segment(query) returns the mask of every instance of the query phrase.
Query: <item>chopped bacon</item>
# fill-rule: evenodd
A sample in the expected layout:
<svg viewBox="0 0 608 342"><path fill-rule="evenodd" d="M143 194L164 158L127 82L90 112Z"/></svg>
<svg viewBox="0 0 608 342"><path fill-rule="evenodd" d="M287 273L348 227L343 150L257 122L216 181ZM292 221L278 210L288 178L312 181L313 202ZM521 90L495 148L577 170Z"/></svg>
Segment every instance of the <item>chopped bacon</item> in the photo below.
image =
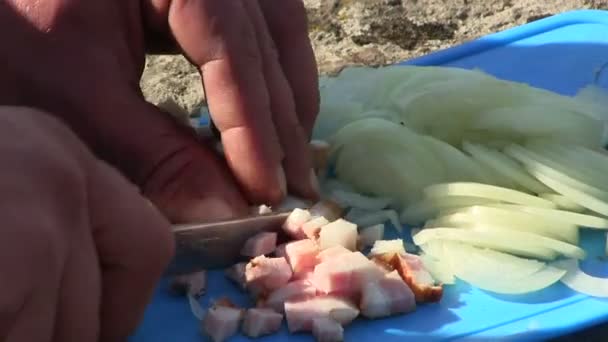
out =
<svg viewBox="0 0 608 342"><path fill-rule="evenodd" d="M286 285L292 276L292 270L285 258L268 258L264 256L258 256L250 261L246 266L246 274L247 287L255 295L266 293Z"/></svg>
<svg viewBox="0 0 608 342"><path fill-rule="evenodd" d="M319 252L318 246L311 240L307 239L294 241L287 244L285 247L286 258L290 264L294 273L299 273L305 270L313 268L317 263L317 256Z"/></svg>
<svg viewBox="0 0 608 342"><path fill-rule="evenodd" d="M330 223L325 217L321 216L313 219L307 222L302 226L302 230L305 236L313 240L317 240L322 227Z"/></svg>
<svg viewBox="0 0 608 342"><path fill-rule="evenodd" d="M181 295L189 295L194 297L198 297L202 296L206 291L207 277L206 270L196 272L177 276L173 278L170 285L170 289L175 293Z"/></svg>
<svg viewBox="0 0 608 342"><path fill-rule="evenodd" d="M277 289L270 294L265 301L264 306L269 307L279 312L284 312L284 303L289 300L299 300L314 297L316 294L317 290L308 280L297 280L289 283L283 287Z"/></svg>
<svg viewBox="0 0 608 342"><path fill-rule="evenodd" d="M285 232L293 238L298 239L302 239L306 237L302 230L302 226L311 219L311 215L309 211L304 209L296 208L290 214L287 218L282 227Z"/></svg>
<svg viewBox="0 0 608 342"><path fill-rule="evenodd" d="M343 335L344 330L341 324L335 320L328 317L320 317L318 318L314 318L312 322L312 333L315 338L316 342L341 342L344 340Z"/></svg>
<svg viewBox="0 0 608 342"><path fill-rule="evenodd" d="M337 245L326 249L320 252L317 256L318 261L319 263L336 258L334 257L344 254L348 254L352 252L341 245Z"/></svg>
<svg viewBox="0 0 608 342"><path fill-rule="evenodd" d="M277 232L260 232L247 240L244 245L241 251L241 255L245 256L254 257L258 256L272 253L276 248L277 236Z"/></svg>
<svg viewBox="0 0 608 342"><path fill-rule="evenodd" d="M332 293L338 293L350 296L357 296L360 292L361 288L364 283L382 278L384 273L378 266L359 252L351 252L347 254L340 254L333 258L319 264L315 267L312 281L319 291L327 294Z"/></svg>
<svg viewBox="0 0 608 342"><path fill-rule="evenodd" d="M340 245L352 251L356 251L357 233L357 226L354 224L343 219L339 219L322 227L319 236L319 242L322 250L329 248L333 246Z"/></svg>
<svg viewBox="0 0 608 342"><path fill-rule="evenodd" d="M420 258L416 255L405 253L388 253L373 257L389 266L397 271L401 277L411 289L415 295L416 301L420 303L423 302L437 302L441 300L444 288L440 285L436 285L432 277L425 268Z"/></svg>
<svg viewBox="0 0 608 342"><path fill-rule="evenodd" d="M287 301L285 304L285 310L288 328L290 332L305 331L312 331L312 323L315 318L329 317L337 321L342 325L346 325L353 321L359 314L359 311L355 305L349 301L345 299L333 296L322 296L308 299L293 301Z"/></svg>
<svg viewBox="0 0 608 342"><path fill-rule="evenodd" d="M201 323L203 332L209 336L213 342L222 342L226 340L237 333L241 321L243 316L243 311L242 309L219 305L215 305L210 308Z"/></svg>
<svg viewBox="0 0 608 342"><path fill-rule="evenodd" d="M245 335L254 338L275 333L280 329L283 318L282 314L278 313L271 309L259 308L251 308L247 310L242 326L242 330Z"/></svg>
<svg viewBox="0 0 608 342"><path fill-rule="evenodd" d="M363 288L360 304L361 314L368 318L378 318L403 313L407 313L415 310L416 306L415 296L412 291L399 275L397 271L393 271L381 279L373 282L366 283Z"/></svg>
<svg viewBox="0 0 608 342"><path fill-rule="evenodd" d="M243 263L238 263L233 265L225 270L224 275L229 279L237 285L243 290L247 289L246 272L246 262L241 262Z"/></svg>

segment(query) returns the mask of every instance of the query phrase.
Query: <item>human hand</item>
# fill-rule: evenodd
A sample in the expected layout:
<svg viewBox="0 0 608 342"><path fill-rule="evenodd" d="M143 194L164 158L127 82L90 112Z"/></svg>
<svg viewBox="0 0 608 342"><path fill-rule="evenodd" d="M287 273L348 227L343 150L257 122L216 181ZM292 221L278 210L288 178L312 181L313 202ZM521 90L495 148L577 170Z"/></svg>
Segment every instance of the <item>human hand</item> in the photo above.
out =
<svg viewBox="0 0 608 342"><path fill-rule="evenodd" d="M313 53L307 34L306 15L301 0L144 0L140 1L10 0L0 3L1 41L0 54L5 62L0 64L0 103L31 106L44 109L60 117L102 158L115 165L126 175L174 222L215 219L247 214L249 204L272 204L280 201L286 192L285 182L290 193L311 198L317 197L307 144L318 109L317 72ZM193 132L178 125L167 115L145 101L139 88L139 79L144 66L145 52L153 48L172 46L183 52L201 70L212 117L221 132L226 160L219 159L209 147L201 144Z"/></svg>
<svg viewBox="0 0 608 342"><path fill-rule="evenodd" d="M136 327L152 295L155 286L173 253L174 245L167 220L138 193L137 189L115 170L94 157L69 129L55 119L39 111L25 108L0 107L0 218L2 225L0 232L0 340L8 342L27 341L124 341Z"/></svg>

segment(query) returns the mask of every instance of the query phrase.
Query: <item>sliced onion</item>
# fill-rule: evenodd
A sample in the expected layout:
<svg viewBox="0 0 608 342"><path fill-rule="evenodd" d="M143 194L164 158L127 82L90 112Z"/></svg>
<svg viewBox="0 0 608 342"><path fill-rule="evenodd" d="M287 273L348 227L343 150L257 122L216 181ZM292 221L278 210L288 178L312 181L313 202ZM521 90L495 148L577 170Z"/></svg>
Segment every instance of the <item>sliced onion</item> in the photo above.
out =
<svg viewBox="0 0 608 342"><path fill-rule="evenodd" d="M430 255L425 253L420 254L420 258L425 268L437 282L444 284L455 284L455 279L454 275L449 266L448 263L436 259Z"/></svg>
<svg viewBox="0 0 608 342"><path fill-rule="evenodd" d="M529 232L570 243L578 244L579 239L578 228L575 224L561 222L551 218L532 214L523 211L485 206L475 206L457 210L453 213L446 215L440 217L427 223L426 227L437 227L441 226L446 227L471 228L482 227L504 229L518 231Z"/></svg>
<svg viewBox="0 0 608 342"><path fill-rule="evenodd" d="M558 209L562 209L575 212L582 212L587 209L578 204L567 197L563 195L551 193L540 193L539 197L549 200L556 204Z"/></svg>
<svg viewBox="0 0 608 342"><path fill-rule="evenodd" d="M465 141L463 144L463 149L479 162L491 168L501 175L510 179L514 182L535 193L541 193L551 191L548 187L541 183L537 180L530 176L528 172L513 160L500 152L486 148L480 145L475 145Z"/></svg>
<svg viewBox="0 0 608 342"><path fill-rule="evenodd" d="M555 209L550 209L508 204L487 204L489 206L514 210L519 210L556 220L590 228L603 229L608 229L608 219L590 215Z"/></svg>
<svg viewBox="0 0 608 342"><path fill-rule="evenodd" d="M528 240L527 237L523 239L512 232L467 230L448 228L427 228L422 230L413 237L414 244L420 246L434 240L442 240L455 241L467 243L475 246L492 249L521 256L547 260L552 260L556 258L559 253L537 241Z"/></svg>
<svg viewBox="0 0 608 342"><path fill-rule="evenodd" d="M401 213L400 218L401 222L409 224L417 224L423 222L436 215L442 210L466 207L479 204L497 203L499 201L485 199L480 197L458 196L450 196L446 197L426 198L423 200L408 207Z"/></svg>
<svg viewBox="0 0 608 342"><path fill-rule="evenodd" d="M480 259L471 256L478 256L482 253L480 249L471 250L468 248L458 248L456 243L448 246L445 252L455 276L478 288L492 292L506 294L521 294L533 292L543 289L555 283L561 279L566 272L558 268L550 266L541 267L538 271L531 273L528 272L538 266L536 261L519 258L502 253L501 260L493 259L487 255L483 255L487 261L480 263ZM508 267L512 272L518 270L523 270L515 275L512 273L504 271ZM528 262L531 263L528 269L521 268ZM511 264L508 260L512 260Z"/></svg>
<svg viewBox="0 0 608 342"><path fill-rule="evenodd" d="M458 183L452 183L436 184L428 187L423 191L428 197L432 198L448 196L462 196L477 197L486 199L540 207L547 208L555 208L555 204L547 200L518 191L506 188L485 184L460 182Z"/></svg>
<svg viewBox="0 0 608 342"><path fill-rule="evenodd" d="M387 209L387 210L374 211L370 211L361 209L353 208L348 213L345 218L347 220L356 224L360 227L367 227L379 224L382 224L388 221L393 225L397 233L401 234L403 230L402 226L400 222L398 213L394 210Z"/></svg>
<svg viewBox="0 0 608 342"><path fill-rule="evenodd" d="M552 177L542 173L535 173L535 176L541 181L554 189L558 192L570 198L579 204L589 209L590 210L603 215L608 215L608 204L606 201L567 185Z"/></svg>
<svg viewBox="0 0 608 342"><path fill-rule="evenodd" d="M571 259L567 260L561 260L554 263L555 266L562 269L567 273L560 279L564 284L575 291L591 296L596 297L608 298L608 278L601 278L592 276L587 274L580 269L577 260Z"/></svg>

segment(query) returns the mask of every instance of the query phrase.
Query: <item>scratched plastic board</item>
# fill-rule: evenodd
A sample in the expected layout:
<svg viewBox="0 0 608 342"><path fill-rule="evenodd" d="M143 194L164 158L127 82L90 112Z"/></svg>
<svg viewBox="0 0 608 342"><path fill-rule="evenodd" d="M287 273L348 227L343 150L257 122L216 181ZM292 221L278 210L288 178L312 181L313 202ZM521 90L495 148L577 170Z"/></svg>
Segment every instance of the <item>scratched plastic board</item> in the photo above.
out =
<svg viewBox="0 0 608 342"><path fill-rule="evenodd" d="M608 322L608 300L597 299L575 293L559 283L541 292L525 296L496 296L459 282L453 286L447 286L444 297L439 304L420 305L415 312L407 315L372 321L359 319L345 329L345 341L400 341L525 340L541 340L567 334L599 323ZM595 70L608 61L608 12L596 11L575 11L548 18L506 31L484 37L476 41L406 62L406 64L451 66L467 68L479 68L500 78L522 82L569 95L593 81ZM130 342L188 342L204 340L184 298L176 298L166 294L166 282L162 281L139 329L131 338ZM608 277L608 262L600 263L596 257L603 253L605 239L600 233L586 232L582 235L583 246L591 254L582 267L591 274ZM204 307L212 298L225 295L244 305L248 303L247 297L224 279L220 271L210 275L207 295L200 301ZM304 334L289 335L284 326L278 334L257 340L264 342L297 341L313 341L312 336ZM600 85L608 87L608 69L604 78L600 78ZM238 335L230 341L248 341L248 338Z"/></svg>

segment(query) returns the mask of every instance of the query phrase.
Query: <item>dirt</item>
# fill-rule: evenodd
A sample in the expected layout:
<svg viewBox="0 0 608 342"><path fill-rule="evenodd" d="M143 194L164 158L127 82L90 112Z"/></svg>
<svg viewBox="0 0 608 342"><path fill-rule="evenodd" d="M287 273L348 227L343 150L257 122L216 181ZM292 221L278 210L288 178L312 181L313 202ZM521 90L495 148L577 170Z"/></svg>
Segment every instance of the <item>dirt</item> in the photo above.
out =
<svg viewBox="0 0 608 342"><path fill-rule="evenodd" d="M577 9L608 9L608 0L397 0L304 0L308 10L311 38L321 74L335 74L348 65L367 65L376 66L389 64L408 59L474 39L484 35L543 18L554 14ZM156 55L147 57L146 69L141 83L144 94L151 103L159 104L172 99L189 113L195 113L204 99L199 73L184 58L177 56Z"/></svg>

